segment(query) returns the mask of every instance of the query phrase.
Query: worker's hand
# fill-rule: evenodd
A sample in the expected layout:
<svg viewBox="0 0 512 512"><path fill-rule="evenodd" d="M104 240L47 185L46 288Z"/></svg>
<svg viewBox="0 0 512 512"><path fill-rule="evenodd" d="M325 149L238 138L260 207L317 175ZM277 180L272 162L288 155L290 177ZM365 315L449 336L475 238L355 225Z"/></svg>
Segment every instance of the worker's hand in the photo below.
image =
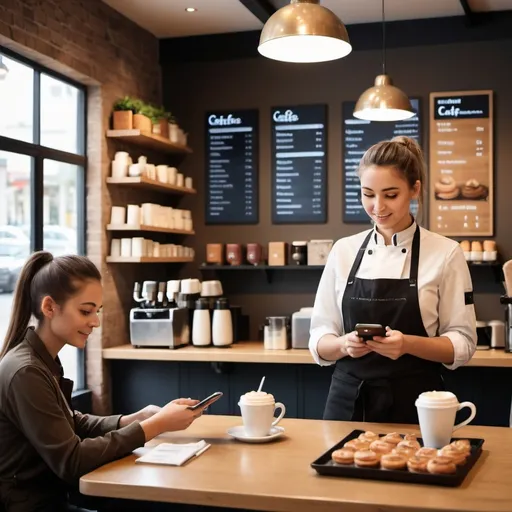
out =
<svg viewBox="0 0 512 512"><path fill-rule="evenodd" d="M392 330L388 325L386 328L386 337L373 336L373 340L368 341L367 344L371 349L373 351L385 357L395 360L405 354L405 339L403 333L397 330Z"/></svg>
<svg viewBox="0 0 512 512"><path fill-rule="evenodd" d="M372 351L363 340L363 339L358 336L356 330L340 337L342 348L341 347L342 352L350 357L355 358L359 358L371 352Z"/></svg>

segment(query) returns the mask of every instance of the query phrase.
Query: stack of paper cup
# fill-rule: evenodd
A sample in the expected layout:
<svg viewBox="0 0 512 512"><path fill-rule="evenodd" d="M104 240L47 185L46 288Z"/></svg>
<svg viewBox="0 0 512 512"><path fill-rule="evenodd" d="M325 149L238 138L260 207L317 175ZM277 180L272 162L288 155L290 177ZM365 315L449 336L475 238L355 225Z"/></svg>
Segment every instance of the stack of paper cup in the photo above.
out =
<svg viewBox="0 0 512 512"><path fill-rule="evenodd" d="M120 151L121 152L116 152L114 159L112 162L112 174L111 174L113 178L122 178L127 176L128 172L128 168L132 162L130 157L128 153Z"/></svg>

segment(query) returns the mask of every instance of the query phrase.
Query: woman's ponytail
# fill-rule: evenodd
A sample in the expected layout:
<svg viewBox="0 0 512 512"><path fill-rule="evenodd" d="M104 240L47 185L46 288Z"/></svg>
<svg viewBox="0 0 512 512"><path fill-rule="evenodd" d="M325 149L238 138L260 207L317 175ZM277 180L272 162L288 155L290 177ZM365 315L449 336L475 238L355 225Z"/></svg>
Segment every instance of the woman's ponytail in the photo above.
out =
<svg viewBox="0 0 512 512"><path fill-rule="evenodd" d="M0 353L0 360L9 351L18 345L23 340L25 332L29 324L32 313L32 305L31 288L32 282L35 276L41 269L52 261L53 257L51 253L44 251L40 251L32 254L28 259L23 267L16 285L12 306L12 312L3 347Z"/></svg>

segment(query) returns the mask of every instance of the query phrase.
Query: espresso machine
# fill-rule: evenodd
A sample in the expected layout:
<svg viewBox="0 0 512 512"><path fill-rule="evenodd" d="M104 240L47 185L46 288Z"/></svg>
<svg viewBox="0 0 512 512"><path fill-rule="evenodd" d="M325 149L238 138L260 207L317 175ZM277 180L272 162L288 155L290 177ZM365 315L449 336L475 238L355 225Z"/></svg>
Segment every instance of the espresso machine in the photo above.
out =
<svg viewBox="0 0 512 512"><path fill-rule="evenodd" d="M134 284L133 299L137 303L137 307L132 308L130 312L130 340L132 345L137 348L142 347L167 347L173 349L188 345L190 338L188 319L188 310L177 307L175 303L168 298L166 282L146 281L141 284L137 282Z"/></svg>

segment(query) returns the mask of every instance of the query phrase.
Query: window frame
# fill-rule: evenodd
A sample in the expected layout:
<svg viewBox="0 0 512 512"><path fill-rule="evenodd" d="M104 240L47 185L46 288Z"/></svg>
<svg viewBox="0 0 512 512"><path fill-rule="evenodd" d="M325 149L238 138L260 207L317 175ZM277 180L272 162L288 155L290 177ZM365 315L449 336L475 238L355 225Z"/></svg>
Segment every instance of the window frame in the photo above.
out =
<svg viewBox="0 0 512 512"><path fill-rule="evenodd" d="M31 221L30 248L31 252L43 249L43 212L44 190L44 160L52 160L77 166L82 171L77 173L77 254L86 255L86 210L87 160L86 150L87 144L87 87L80 83L20 55L5 47L0 44L0 54L33 68L33 143L27 142L0 135L0 150L32 157L32 163L30 176L31 194ZM78 153L72 153L40 145L41 135L41 74L47 75L55 79L66 83L78 89L78 104L77 129ZM86 390L86 371L85 350L77 350L77 374L76 391Z"/></svg>

